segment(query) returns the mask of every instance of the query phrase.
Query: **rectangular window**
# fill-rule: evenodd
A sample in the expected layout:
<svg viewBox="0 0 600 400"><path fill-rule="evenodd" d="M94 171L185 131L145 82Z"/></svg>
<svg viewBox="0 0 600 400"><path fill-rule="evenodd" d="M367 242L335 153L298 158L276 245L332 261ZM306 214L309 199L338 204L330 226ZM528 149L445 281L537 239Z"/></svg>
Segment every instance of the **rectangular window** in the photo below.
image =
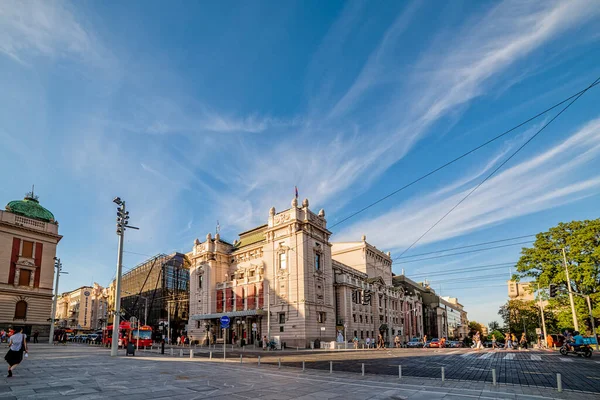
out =
<svg viewBox="0 0 600 400"><path fill-rule="evenodd" d="M321 267L321 257L320 253L315 253L315 269L316 271L320 271Z"/></svg>
<svg viewBox="0 0 600 400"><path fill-rule="evenodd" d="M198 278L198 289L202 289L203 283L203 275L199 275Z"/></svg>
<svg viewBox="0 0 600 400"><path fill-rule="evenodd" d="M284 326L280 326L280 332L284 332Z"/></svg>
<svg viewBox="0 0 600 400"><path fill-rule="evenodd" d="M279 268L281 269L285 269L287 268L287 264L286 253L280 253L279 256Z"/></svg>
<svg viewBox="0 0 600 400"><path fill-rule="evenodd" d="M279 316L279 324L285 324L285 313L279 313L278 318Z"/></svg>
<svg viewBox="0 0 600 400"><path fill-rule="evenodd" d="M356 323L356 314L353 314L353 322Z"/></svg>
<svg viewBox="0 0 600 400"><path fill-rule="evenodd" d="M318 312L317 315L317 322L320 323L324 323L326 320L326 312Z"/></svg>
<svg viewBox="0 0 600 400"><path fill-rule="evenodd" d="M360 314L359 319L359 320L362 325L363 321L363 316L361 315Z"/></svg>
<svg viewBox="0 0 600 400"><path fill-rule="evenodd" d="M23 241L22 248L22 257L31 258L33 258L33 242L25 241Z"/></svg>
<svg viewBox="0 0 600 400"><path fill-rule="evenodd" d="M29 286L30 284L31 272L30 270L20 269L19 282L19 286Z"/></svg>

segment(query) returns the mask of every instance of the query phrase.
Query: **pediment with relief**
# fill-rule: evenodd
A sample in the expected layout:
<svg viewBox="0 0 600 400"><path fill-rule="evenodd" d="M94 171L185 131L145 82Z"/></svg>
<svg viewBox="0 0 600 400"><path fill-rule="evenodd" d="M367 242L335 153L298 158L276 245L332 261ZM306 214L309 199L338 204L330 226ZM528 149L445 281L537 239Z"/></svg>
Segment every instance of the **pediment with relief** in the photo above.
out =
<svg viewBox="0 0 600 400"><path fill-rule="evenodd" d="M33 259L23 257L19 257L19 258L16 264L20 266L23 266L32 268L36 268L35 264Z"/></svg>

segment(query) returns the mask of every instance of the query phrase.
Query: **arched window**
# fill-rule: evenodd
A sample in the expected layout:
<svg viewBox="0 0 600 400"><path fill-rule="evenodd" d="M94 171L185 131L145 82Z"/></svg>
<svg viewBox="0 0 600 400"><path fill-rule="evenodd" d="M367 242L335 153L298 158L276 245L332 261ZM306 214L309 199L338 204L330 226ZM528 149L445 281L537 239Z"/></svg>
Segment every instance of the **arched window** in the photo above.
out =
<svg viewBox="0 0 600 400"><path fill-rule="evenodd" d="M15 314L14 319L26 319L27 309L27 302L23 300L21 300L16 303L15 310Z"/></svg>

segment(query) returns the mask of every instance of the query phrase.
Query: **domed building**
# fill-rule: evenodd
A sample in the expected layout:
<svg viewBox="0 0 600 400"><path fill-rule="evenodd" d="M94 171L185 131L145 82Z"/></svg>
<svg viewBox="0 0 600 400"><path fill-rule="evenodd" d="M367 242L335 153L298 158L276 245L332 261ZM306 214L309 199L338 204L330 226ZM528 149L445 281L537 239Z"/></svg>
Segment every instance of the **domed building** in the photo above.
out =
<svg viewBox="0 0 600 400"><path fill-rule="evenodd" d="M0 210L0 330L21 326L29 336L38 330L40 339L47 338L49 333L54 279L54 260L57 245L62 237L58 232L58 223L52 213L41 205L38 198L33 192L28 192L23 200L9 201L4 210Z"/></svg>

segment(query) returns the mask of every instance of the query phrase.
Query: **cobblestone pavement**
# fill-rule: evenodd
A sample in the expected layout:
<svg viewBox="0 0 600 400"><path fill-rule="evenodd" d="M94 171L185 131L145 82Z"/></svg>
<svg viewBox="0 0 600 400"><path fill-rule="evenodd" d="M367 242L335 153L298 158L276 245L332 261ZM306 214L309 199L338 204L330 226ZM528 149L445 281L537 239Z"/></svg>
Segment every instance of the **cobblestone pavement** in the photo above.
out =
<svg viewBox="0 0 600 400"><path fill-rule="evenodd" d="M169 349L164 356L153 352L138 351L135 357L124 357L122 350L119 357L111 358L107 349L82 345L54 346L39 344L30 346L30 356L16 369L14 378L0 378L0 399L81 399L126 398L130 400L162 398L201 399L235 398L252 399L377 399L536 399L553 398L586 400L599 398L597 394L567 391L558 392L554 389L544 387L504 384L493 386L489 382L455 380L448 375L445 383L439 378L422 378L404 374L402 379L390 374L374 374L368 368L364 377L361 373L340 371L345 360L350 366L367 359L371 369L384 369L390 358L386 351L372 352L271 353L245 352L240 363L239 352L228 352L232 357L225 364L215 351L211 360L207 349L194 349L194 358L189 357L189 348L181 358L177 349L171 357ZM441 354L437 353L414 355L407 351L398 356L402 350L389 351L395 360L437 358L460 357L464 370L484 360L505 360L497 353L471 364L470 356L461 357L464 353ZM308 369L304 372L299 368L288 367L294 358L316 358L317 369ZM336 358L333 373L329 374L329 363L323 360ZM277 363L279 358L285 359L280 370ZM327 363L327 370L322 370L318 363ZM533 353L524 353L514 357L538 355ZM577 366L582 362L573 358L572 365ZM596 362L594 371L597 376L600 367ZM257 365L257 356L261 355L261 366ZM566 361L549 362L560 366ZM397 373L397 363L390 365ZM263 362L275 362L270 365Z"/></svg>

